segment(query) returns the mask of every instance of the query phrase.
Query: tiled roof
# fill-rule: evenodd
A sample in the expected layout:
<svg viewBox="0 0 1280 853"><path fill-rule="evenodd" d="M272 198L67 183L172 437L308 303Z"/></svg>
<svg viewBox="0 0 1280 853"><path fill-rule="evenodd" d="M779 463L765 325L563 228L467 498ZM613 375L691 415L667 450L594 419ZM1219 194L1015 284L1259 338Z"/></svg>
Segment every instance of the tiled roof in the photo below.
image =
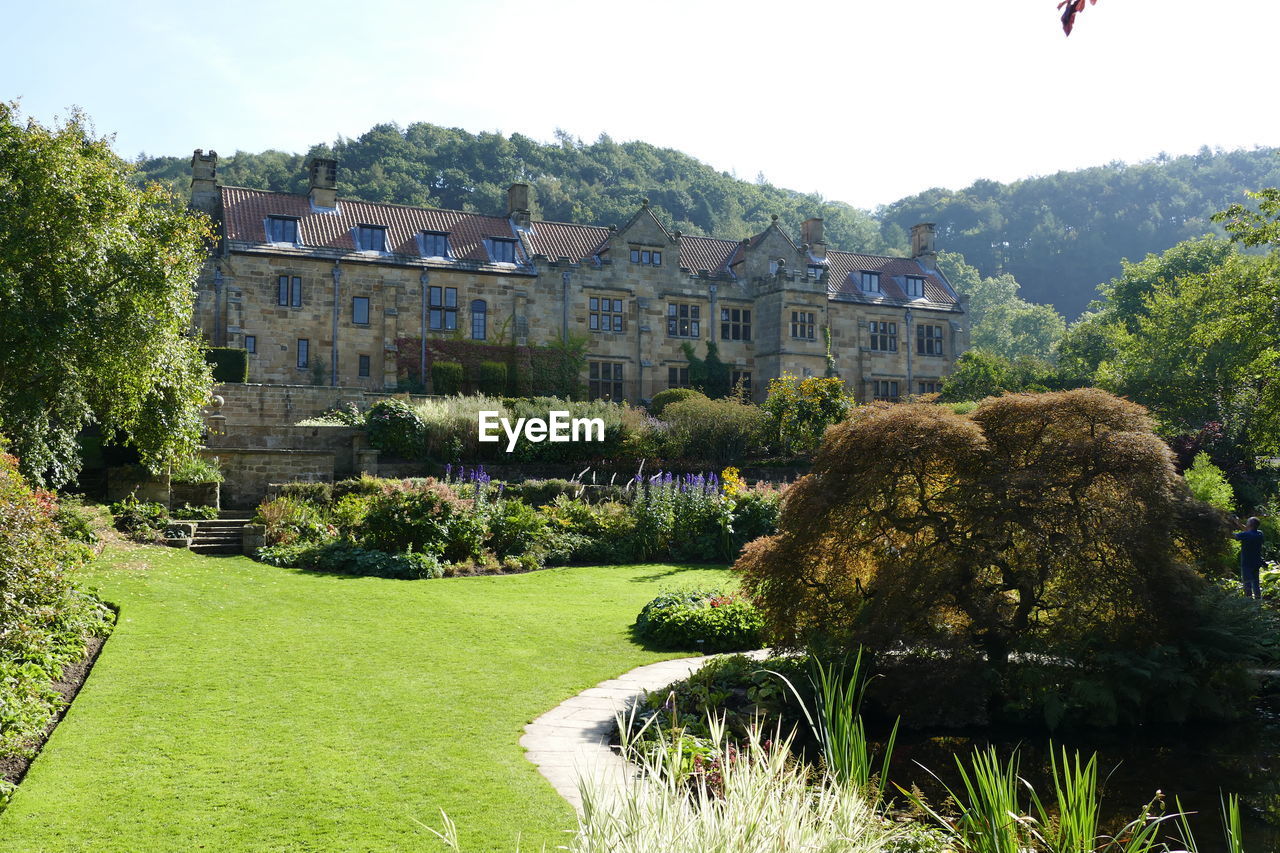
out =
<svg viewBox="0 0 1280 853"><path fill-rule="evenodd" d="M490 257L482 242L489 237L515 238L508 219L440 209L419 208L341 199L334 211L312 209L308 196L260 191L233 187L222 187L224 234L228 240L255 243L266 242L264 220L271 215L298 217L299 241L306 247L322 247L352 252L356 250L352 234L357 225L376 225L386 227L386 250L392 253L417 256L421 253L415 236L423 230L448 233L451 256L456 259L488 264Z"/></svg>
<svg viewBox="0 0 1280 853"><path fill-rule="evenodd" d="M607 239L608 229L600 227L566 223L535 221L529 231L525 233L526 244L532 254L543 255L552 260L567 258L575 262L580 262L590 258L598 249L603 241Z"/></svg>
<svg viewBox="0 0 1280 853"><path fill-rule="evenodd" d="M829 249L827 253L828 277L828 294L831 299L872 303L907 304L918 301L908 297L903 287L905 276L924 277L924 297L926 302L942 305L958 305L958 300L939 274L924 269L916 260L864 255ZM881 294L872 294L861 291L861 275L863 271L880 273Z"/></svg>
<svg viewBox="0 0 1280 853"><path fill-rule="evenodd" d="M733 255L739 244L735 241L689 235L681 235L679 239L679 258L681 267L695 273L704 270L711 272L723 271L726 264Z"/></svg>

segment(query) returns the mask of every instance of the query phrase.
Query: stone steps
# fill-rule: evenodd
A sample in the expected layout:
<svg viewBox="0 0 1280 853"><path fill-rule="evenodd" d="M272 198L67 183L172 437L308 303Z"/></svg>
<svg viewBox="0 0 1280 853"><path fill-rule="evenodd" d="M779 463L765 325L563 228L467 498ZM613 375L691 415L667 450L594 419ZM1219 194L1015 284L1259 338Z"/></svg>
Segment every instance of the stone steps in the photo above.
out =
<svg viewBox="0 0 1280 853"><path fill-rule="evenodd" d="M249 523L251 515L243 512L235 512L221 511L218 519L202 520L198 523L194 538L189 547L191 551L207 555L226 555L243 553L242 539L244 526Z"/></svg>

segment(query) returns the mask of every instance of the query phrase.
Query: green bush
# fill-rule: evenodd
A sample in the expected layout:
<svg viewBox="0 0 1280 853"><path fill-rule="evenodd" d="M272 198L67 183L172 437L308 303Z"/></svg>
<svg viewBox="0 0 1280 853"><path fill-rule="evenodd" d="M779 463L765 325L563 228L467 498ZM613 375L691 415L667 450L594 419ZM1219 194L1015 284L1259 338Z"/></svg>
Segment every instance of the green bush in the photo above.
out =
<svg viewBox="0 0 1280 853"><path fill-rule="evenodd" d="M457 362L450 362L436 361L431 366L432 391L435 395L450 396L461 393L464 373L462 364Z"/></svg>
<svg viewBox="0 0 1280 853"><path fill-rule="evenodd" d="M480 555L484 534L484 520L472 501L458 498L453 491L443 484L428 480L423 484L410 489L390 491L374 497L365 516L363 528L363 545L392 553L414 551L434 554L451 563Z"/></svg>
<svg viewBox="0 0 1280 853"><path fill-rule="evenodd" d="M170 517L175 520L209 520L218 519L219 511L216 507L206 506L195 506L185 503L180 507L175 509L170 513Z"/></svg>
<svg viewBox="0 0 1280 853"><path fill-rule="evenodd" d="M664 417L671 425L665 444L669 458L695 459L720 464L736 462L743 458L764 452L771 427L770 416L758 407L731 399L710 400L702 396L668 404L664 410Z"/></svg>
<svg viewBox="0 0 1280 853"><path fill-rule="evenodd" d="M154 539L169 517L168 511L162 504L141 501L132 493L124 499L111 504L109 508L116 528L134 538L145 540Z"/></svg>
<svg viewBox="0 0 1280 853"><path fill-rule="evenodd" d="M59 502L53 518L63 536L89 546L94 546L99 542L100 538L94 516L85 508L78 498L64 497Z"/></svg>
<svg viewBox="0 0 1280 853"><path fill-rule="evenodd" d="M331 492L332 502L340 501L345 496L354 494L369 496L380 494L388 481L362 473L359 477L350 478L334 483Z"/></svg>
<svg viewBox="0 0 1280 853"><path fill-rule="evenodd" d="M651 400L649 408L654 417L660 417L667 406L677 402L698 398L706 398L704 394L692 388L671 388L657 392Z"/></svg>
<svg viewBox="0 0 1280 853"><path fill-rule="evenodd" d="M561 495L573 498L584 492L584 484L562 479L536 479L508 485L505 492L512 497L517 497L532 506L537 507L553 503Z"/></svg>
<svg viewBox="0 0 1280 853"><path fill-rule="evenodd" d="M527 554L538 555L544 550L549 538L549 522L532 507L518 499L502 500L495 506L488 520L488 535L485 543L499 558L518 557Z"/></svg>
<svg viewBox="0 0 1280 853"><path fill-rule="evenodd" d="M741 597L708 590L691 590L664 593L651 600L641 611L634 626L637 639L661 648L714 652L737 651L758 648L762 643L763 619L753 605Z"/></svg>
<svg viewBox="0 0 1280 853"><path fill-rule="evenodd" d="M1235 499L1234 492L1223 471L1212 463L1207 452L1201 451L1195 455L1193 463L1184 473L1184 477L1192 493L1198 499L1225 512L1230 512L1234 509Z"/></svg>
<svg viewBox="0 0 1280 853"><path fill-rule="evenodd" d="M279 495L311 504L318 507L326 507L334 501L334 488L331 484L324 482L294 482L283 484L279 490Z"/></svg>
<svg viewBox="0 0 1280 853"><path fill-rule="evenodd" d="M370 444L373 448L408 459L421 458L425 448L425 425L417 412L403 400L390 399L380 401L372 406L366 417L366 427Z"/></svg>
<svg viewBox="0 0 1280 853"><path fill-rule="evenodd" d="M505 363L494 361L483 361L476 367L475 386L482 394L493 396L501 396L506 393L508 382L508 368Z"/></svg>
<svg viewBox="0 0 1280 853"><path fill-rule="evenodd" d="M214 381L221 383L248 383L249 366L247 350L240 348L213 347L205 350L205 359L212 367Z"/></svg>
<svg viewBox="0 0 1280 853"><path fill-rule="evenodd" d="M186 484L207 484L224 482L224 478L217 462L203 457L193 455L185 458L174 464L170 476L172 482Z"/></svg>
<svg viewBox="0 0 1280 853"><path fill-rule="evenodd" d="M90 552L84 545L64 538L55 522L57 504L53 494L33 490L18 471L17 459L0 451L0 759L18 755L30 755L33 739L44 731L61 705L61 697L49 686L60 677L63 667L82 658L88 637L106 635L114 616L104 604L73 587L69 572L83 564ZM0 784L0 804L5 798Z"/></svg>
<svg viewBox="0 0 1280 853"><path fill-rule="evenodd" d="M260 550L259 559L272 565L341 574L399 579L441 578L445 570L433 554L415 552L396 554L362 548L347 542L329 542L320 544L310 543L270 546Z"/></svg>

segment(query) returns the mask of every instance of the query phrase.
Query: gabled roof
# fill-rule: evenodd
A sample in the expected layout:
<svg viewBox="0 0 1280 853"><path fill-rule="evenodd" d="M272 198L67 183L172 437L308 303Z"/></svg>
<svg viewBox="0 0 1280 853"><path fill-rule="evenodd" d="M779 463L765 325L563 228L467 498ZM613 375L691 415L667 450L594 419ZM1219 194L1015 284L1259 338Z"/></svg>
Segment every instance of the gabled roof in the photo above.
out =
<svg viewBox="0 0 1280 853"><path fill-rule="evenodd" d="M266 242L264 220L271 215L297 218L299 239L303 246L334 249L349 252L357 251L351 234L358 224L386 227L386 251L397 254L420 256L417 234L425 230L448 233L451 257L486 264L491 260L482 241L491 237L514 239L516 235L508 219L447 210L365 202L342 199L335 210L313 209L308 196L269 192L233 187L221 187L225 235L227 240L259 244Z"/></svg>
<svg viewBox="0 0 1280 853"><path fill-rule="evenodd" d="M609 232L607 228L567 223L536 221L523 235L531 255L542 255L552 260L567 258L575 262L581 262L590 258L600 250L601 244L607 240Z"/></svg>
<svg viewBox="0 0 1280 853"><path fill-rule="evenodd" d="M682 234L679 238L679 262L681 267L695 273L704 270L710 273L727 272L727 266L739 245L736 241Z"/></svg>
<svg viewBox="0 0 1280 853"><path fill-rule="evenodd" d="M903 288L905 278L910 276L924 278L924 302L948 306L958 306L959 302L954 292L940 274L926 269L914 259L873 256L828 249L827 256L828 278L828 297L835 300L879 304L906 305L917 303L922 300L909 298ZM861 290L861 275L863 271L880 273L881 294L867 293Z"/></svg>

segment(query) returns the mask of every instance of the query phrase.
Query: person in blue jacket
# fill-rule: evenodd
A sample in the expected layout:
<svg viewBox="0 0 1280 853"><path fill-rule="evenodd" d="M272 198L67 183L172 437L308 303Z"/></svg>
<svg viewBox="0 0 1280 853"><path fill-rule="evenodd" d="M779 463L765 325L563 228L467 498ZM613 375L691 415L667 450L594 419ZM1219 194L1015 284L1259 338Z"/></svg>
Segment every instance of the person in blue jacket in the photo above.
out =
<svg viewBox="0 0 1280 853"><path fill-rule="evenodd" d="M1241 579L1246 597L1261 600L1260 581L1260 570L1263 564L1262 550L1264 536L1260 529L1260 518L1250 516L1242 530L1232 534L1234 538L1240 541L1240 563Z"/></svg>

